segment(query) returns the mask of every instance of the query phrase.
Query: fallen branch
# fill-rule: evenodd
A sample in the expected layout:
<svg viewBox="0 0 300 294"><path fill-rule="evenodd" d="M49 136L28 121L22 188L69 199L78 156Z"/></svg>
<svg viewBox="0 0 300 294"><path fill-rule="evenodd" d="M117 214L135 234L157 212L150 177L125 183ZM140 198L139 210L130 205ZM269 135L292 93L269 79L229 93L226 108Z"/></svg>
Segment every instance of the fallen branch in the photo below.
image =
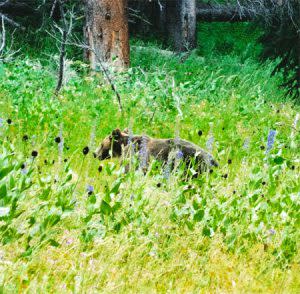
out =
<svg viewBox="0 0 300 294"><path fill-rule="evenodd" d="M23 30L25 30L25 27L24 27L7 16L1 13L0 12L0 17L4 19L7 23L15 27L19 28Z"/></svg>
<svg viewBox="0 0 300 294"><path fill-rule="evenodd" d="M198 21L215 22L238 22L251 21L255 18L255 14L248 9L241 6L227 5L220 5L214 4L216 5L204 4L197 4L197 11L196 13Z"/></svg>

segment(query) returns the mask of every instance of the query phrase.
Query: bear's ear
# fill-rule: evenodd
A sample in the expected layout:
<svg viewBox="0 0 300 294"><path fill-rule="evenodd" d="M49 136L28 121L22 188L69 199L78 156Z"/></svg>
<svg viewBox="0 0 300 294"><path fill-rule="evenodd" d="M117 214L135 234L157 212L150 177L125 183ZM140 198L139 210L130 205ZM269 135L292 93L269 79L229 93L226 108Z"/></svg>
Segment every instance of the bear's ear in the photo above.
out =
<svg viewBox="0 0 300 294"><path fill-rule="evenodd" d="M113 130L112 133L112 137L116 140L120 139L121 135L121 133L120 129L116 128L118 129Z"/></svg>
<svg viewBox="0 0 300 294"><path fill-rule="evenodd" d="M124 132L122 133L129 134L129 132L128 128L126 128L122 131Z"/></svg>

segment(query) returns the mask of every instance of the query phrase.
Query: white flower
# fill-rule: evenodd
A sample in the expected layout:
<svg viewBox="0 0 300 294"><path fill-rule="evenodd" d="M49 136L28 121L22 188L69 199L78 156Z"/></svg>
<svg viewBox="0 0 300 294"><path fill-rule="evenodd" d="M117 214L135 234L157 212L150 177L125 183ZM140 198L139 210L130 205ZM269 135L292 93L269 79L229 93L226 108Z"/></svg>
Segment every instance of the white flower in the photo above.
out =
<svg viewBox="0 0 300 294"><path fill-rule="evenodd" d="M10 208L8 207L0 207L0 217L3 217L8 216L9 212L10 212Z"/></svg>

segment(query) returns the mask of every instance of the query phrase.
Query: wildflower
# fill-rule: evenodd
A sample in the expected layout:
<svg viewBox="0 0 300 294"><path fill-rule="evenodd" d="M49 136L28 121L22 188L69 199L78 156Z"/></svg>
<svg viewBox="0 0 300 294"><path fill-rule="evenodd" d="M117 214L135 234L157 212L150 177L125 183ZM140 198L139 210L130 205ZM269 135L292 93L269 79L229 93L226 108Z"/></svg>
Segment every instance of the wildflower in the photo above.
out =
<svg viewBox="0 0 300 294"><path fill-rule="evenodd" d="M86 190L88 194L88 195L92 195L94 192L94 187L91 185L87 185Z"/></svg>
<svg viewBox="0 0 300 294"><path fill-rule="evenodd" d="M269 153L270 151L273 147L275 141L276 131L277 130L270 130L268 135L267 144L267 148L266 153Z"/></svg>
<svg viewBox="0 0 300 294"><path fill-rule="evenodd" d="M298 113L297 113L292 126L292 129L290 137L291 137L291 146L293 149L297 148L297 145L295 141L296 133L297 129L297 125L300 118L300 114Z"/></svg>
<svg viewBox="0 0 300 294"><path fill-rule="evenodd" d="M0 127L3 127L4 123L3 125L4 121L1 117L0 119Z"/></svg>
<svg viewBox="0 0 300 294"><path fill-rule="evenodd" d="M176 155L176 159L182 159L184 155L182 151L180 150L179 149Z"/></svg>
<svg viewBox="0 0 300 294"><path fill-rule="evenodd" d="M207 141L206 145L207 149L207 150L211 152L213 148L214 138L212 135Z"/></svg>
<svg viewBox="0 0 300 294"><path fill-rule="evenodd" d="M59 144L61 141L61 136L60 138L59 136L55 138L55 142Z"/></svg>
<svg viewBox="0 0 300 294"><path fill-rule="evenodd" d="M8 207L0 207L0 217L8 216L10 212L10 208Z"/></svg>
<svg viewBox="0 0 300 294"><path fill-rule="evenodd" d="M34 135L33 134L32 138L31 142L32 140L32 146L35 146L37 137L38 136Z"/></svg>
<svg viewBox="0 0 300 294"><path fill-rule="evenodd" d="M35 157L34 158L38 156L38 152L35 150L33 150L31 154L33 156L31 157Z"/></svg>
<svg viewBox="0 0 300 294"><path fill-rule="evenodd" d="M273 229L270 229L269 231L270 235L273 235L277 232Z"/></svg>
<svg viewBox="0 0 300 294"><path fill-rule="evenodd" d="M147 139L144 135L143 137L142 135L141 146L139 153L140 160L141 162L140 166L143 170L144 169L147 167L148 156L147 145Z"/></svg>
<svg viewBox="0 0 300 294"><path fill-rule="evenodd" d="M209 133L210 137L208 139L206 143L206 148L207 146L208 151L212 152L214 140L213 132L212 128L213 130L213 123L210 123L210 129Z"/></svg>
<svg viewBox="0 0 300 294"><path fill-rule="evenodd" d="M171 163L169 159L168 161L165 168L163 172L163 176L165 179L169 179L171 171Z"/></svg>
<svg viewBox="0 0 300 294"><path fill-rule="evenodd" d="M244 150L248 150L249 148L250 143L250 139L248 138L247 137L244 141L243 148Z"/></svg>
<svg viewBox="0 0 300 294"><path fill-rule="evenodd" d="M89 152L89 147L87 146L83 148L83 151L82 151L84 155L87 155Z"/></svg>
<svg viewBox="0 0 300 294"><path fill-rule="evenodd" d="M29 172L28 171L26 167L26 165L24 162L21 166L21 172L24 176L25 175Z"/></svg>

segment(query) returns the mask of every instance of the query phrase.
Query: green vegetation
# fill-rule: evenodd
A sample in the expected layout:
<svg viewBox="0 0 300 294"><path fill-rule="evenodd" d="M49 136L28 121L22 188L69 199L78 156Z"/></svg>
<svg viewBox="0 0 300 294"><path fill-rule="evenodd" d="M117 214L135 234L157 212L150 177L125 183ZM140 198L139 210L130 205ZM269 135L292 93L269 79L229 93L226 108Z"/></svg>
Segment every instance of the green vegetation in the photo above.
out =
<svg viewBox="0 0 300 294"><path fill-rule="evenodd" d="M207 42L183 62L179 56L153 45L134 41L132 48L132 67L128 72L118 74L114 80L122 97L124 113L119 112L116 98L100 74L88 74L87 66L79 61L69 61L66 73L68 82L58 99L53 95L57 74L41 52L39 58L29 58L26 51L13 62L0 66L0 140L1 144L0 167L0 290L5 293L26 292L168 292L231 292L296 293L300 291L299 267L300 197L299 126L295 122L299 107L286 99L277 87L281 82L281 75L270 76L274 63L260 64L255 60L260 48L255 47L253 40L259 33L243 38L236 32L236 42L225 36L219 38L205 26L199 33L205 35ZM145 133L154 137L174 137L179 130L181 137L206 148L207 141L212 142L212 152L220 164L219 168L196 179L188 178L175 171L169 174L154 161L145 176L139 171L124 174L118 159L99 162L93 158L92 152L103 138L116 127L129 127L136 133ZM241 47L246 42L245 48L254 48L243 53ZM88 146L90 152L84 156L83 149ZM221 55L219 48L226 43L224 51ZM276 130L274 145L271 130ZM245 34L247 26L243 25L241 31Z"/></svg>

